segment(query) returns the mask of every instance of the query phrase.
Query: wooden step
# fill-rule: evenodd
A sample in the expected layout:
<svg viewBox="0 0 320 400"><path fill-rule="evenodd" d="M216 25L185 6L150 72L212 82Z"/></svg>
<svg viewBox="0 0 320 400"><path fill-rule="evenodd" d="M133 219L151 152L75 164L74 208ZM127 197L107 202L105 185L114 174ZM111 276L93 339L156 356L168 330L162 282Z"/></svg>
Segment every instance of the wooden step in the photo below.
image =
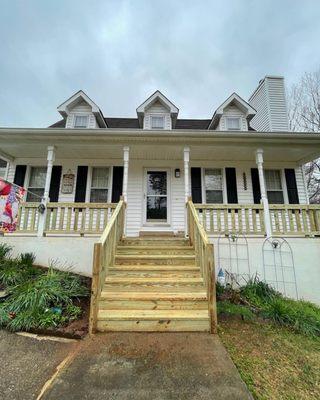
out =
<svg viewBox="0 0 320 400"><path fill-rule="evenodd" d="M127 292L115 291L107 291L103 290L101 293L101 299L116 299L139 300L154 300L152 301L161 300L175 300L179 301L186 300L206 300L207 298L206 292L203 288L202 291L193 291L181 292L173 291L175 292L166 291L162 292L136 291Z"/></svg>
<svg viewBox="0 0 320 400"><path fill-rule="evenodd" d="M170 246L172 247L164 246L118 246L115 254L121 255L125 254L130 255L146 255L150 254L155 255L190 255L194 254L194 249L189 246Z"/></svg>
<svg viewBox="0 0 320 400"><path fill-rule="evenodd" d="M98 322L97 326L99 331L209 331L209 321L208 310L99 310L98 315Z"/></svg>
<svg viewBox="0 0 320 400"><path fill-rule="evenodd" d="M116 254L115 261L115 265L124 264L157 264L155 265L163 264L170 265L168 264L189 265L195 265L195 254L187 255L155 255L151 254L139 255L122 255Z"/></svg>
<svg viewBox="0 0 320 400"><path fill-rule="evenodd" d="M116 267L109 268L110 273L120 271L118 272L126 271L130 272L131 271L137 271L142 272L155 271L160 273L162 271L170 271L175 272L173 271L195 272L200 272L200 268L194 265L177 265L173 264L169 265L165 264L156 265L152 264L133 265L127 264L121 264L119 265L114 266Z"/></svg>
<svg viewBox="0 0 320 400"><path fill-rule="evenodd" d="M190 243L188 239L170 238L162 239L164 238L125 238L120 242L119 246L156 246L154 245L161 246L190 246Z"/></svg>
<svg viewBox="0 0 320 400"><path fill-rule="evenodd" d="M150 271L137 270L133 271L125 271L127 270L122 271L118 269L107 272L107 277L119 277L123 278L127 277L131 279L138 278L170 278L174 280L184 278L197 278L201 279L200 271L160 271L156 270Z"/></svg>
<svg viewBox="0 0 320 400"><path fill-rule="evenodd" d="M184 276L180 277L176 277L168 276L170 277L154 276L141 277L139 276L121 276L117 275L110 275L106 277L105 282L107 284L122 284L126 285L135 284L137 285L140 284L144 285L163 284L177 285L182 284L198 284L204 282L200 276L196 277L186 277Z"/></svg>
<svg viewBox="0 0 320 400"><path fill-rule="evenodd" d="M122 284L109 283L105 283L103 287L103 291L118 292L136 292L140 291L145 292L152 292L157 293L170 292L185 293L186 291L199 292L203 293L204 287L202 283L180 283L178 284L173 282L167 283L146 283L142 284L142 283L137 284L133 283L128 284L120 283Z"/></svg>

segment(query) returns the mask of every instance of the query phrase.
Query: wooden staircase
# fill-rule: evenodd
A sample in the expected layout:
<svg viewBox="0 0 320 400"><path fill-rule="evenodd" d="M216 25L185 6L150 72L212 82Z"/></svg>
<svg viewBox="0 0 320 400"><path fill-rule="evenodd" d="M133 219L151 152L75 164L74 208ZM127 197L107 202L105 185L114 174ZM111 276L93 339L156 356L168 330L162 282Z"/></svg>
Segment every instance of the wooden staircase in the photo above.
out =
<svg viewBox="0 0 320 400"><path fill-rule="evenodd" d="M188 225L189 239L174 237L155 236L134 238L124 238L125 203L121 198L99 241L94 246L92 289L90 312L90 333L112 331L205 331L216 332L216 314L213 255L213 246L209 242L205 232L198 219L195 209L191 200L187 203L188 215Z"/></svg>
<svg viewBox="0 0 320 400"><path fill-rule="evenodd" d="M97 331L209 331L210 327L206 290L199 268L195 264L195 250L190 245L188 240L176 238L163 238L152 237L148 238L131 238L122 240L116 250L114 266L110 268L103 287L98 306Z"/></svg>

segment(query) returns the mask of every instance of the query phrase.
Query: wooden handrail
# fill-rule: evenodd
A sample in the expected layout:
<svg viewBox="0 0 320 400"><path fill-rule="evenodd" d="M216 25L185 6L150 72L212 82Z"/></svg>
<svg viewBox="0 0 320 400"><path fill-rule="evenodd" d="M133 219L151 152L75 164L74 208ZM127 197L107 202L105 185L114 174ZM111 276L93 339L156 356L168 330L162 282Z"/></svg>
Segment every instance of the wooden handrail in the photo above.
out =
<svg viewBox="0 0 320 400"><path fill-rule="evenodd" d="M110 267L114 266L116 248L123 236L124 232L125 211L126 203L121 198L107 225L98 242L94 244L93 263L92 283L89 326L89 332L94 334L97 330L97 322L98 304L104 284L107 273Z"/></svg>
<svg viewBox="0 0 320 400"><path fill-rule="evenodd" d="M200 268L201 274L206 286L208 302L208 308L210 320L210 330L212 333L216 333L217 327L216 294L215 278L214 255L213 244L211 244L205 231L199 220L195 207L192 201L188 199L187 206L187 211L188 231L190 243L195 248L196 263Z"/></svg>

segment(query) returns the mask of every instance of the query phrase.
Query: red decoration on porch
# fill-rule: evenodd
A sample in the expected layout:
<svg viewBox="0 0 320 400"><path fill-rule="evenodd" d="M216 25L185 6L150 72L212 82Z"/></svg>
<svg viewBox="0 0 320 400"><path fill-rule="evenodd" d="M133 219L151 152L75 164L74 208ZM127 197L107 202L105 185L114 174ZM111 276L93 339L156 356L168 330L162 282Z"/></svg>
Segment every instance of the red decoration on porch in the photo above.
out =
<svg viewBox="0 0 320 400"><path fill-rule="evenodd" d="M22 200L25 193L25 189L21 187L7 182L0 178L0 231L5 232L14 232L16 229L18 215L19 205Z"/></svg>

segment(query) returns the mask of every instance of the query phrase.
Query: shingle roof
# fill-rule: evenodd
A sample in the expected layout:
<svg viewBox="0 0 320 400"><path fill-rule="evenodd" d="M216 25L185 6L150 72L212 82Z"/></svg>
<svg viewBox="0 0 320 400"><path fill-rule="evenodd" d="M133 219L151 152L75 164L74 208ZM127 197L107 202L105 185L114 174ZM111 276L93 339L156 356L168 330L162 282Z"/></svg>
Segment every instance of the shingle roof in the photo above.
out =
<svg viewBox="0 0 320 400"><path fill-rule="evenodd" d="M106 123L108 128L129 129L140 129L139 122L137 118L118 118L114 117L112 118L105 118ZM209 125L211 121L210 119L177 119L175 129L185 129L204 130L208 129ZM63 119L49 126L49 128L64 128L67 120ZM248 130L256 131L250 125Z"/></svg>

